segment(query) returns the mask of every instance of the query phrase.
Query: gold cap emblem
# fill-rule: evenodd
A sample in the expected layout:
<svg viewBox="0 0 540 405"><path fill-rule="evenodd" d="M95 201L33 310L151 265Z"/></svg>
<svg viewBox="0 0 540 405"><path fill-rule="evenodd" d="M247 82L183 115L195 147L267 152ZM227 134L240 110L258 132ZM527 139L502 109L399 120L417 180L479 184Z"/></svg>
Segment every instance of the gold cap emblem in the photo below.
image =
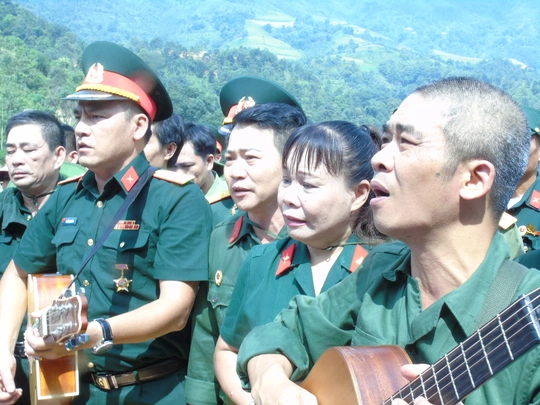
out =
<svg viewBox="0 0 540 405"><path fill-rule="evenodd" d="M85 80L85 83L96 84L102 83L104 78L103 76L104 74L104 66L99 63L94 63L90 68L87 73Z"/></svg>

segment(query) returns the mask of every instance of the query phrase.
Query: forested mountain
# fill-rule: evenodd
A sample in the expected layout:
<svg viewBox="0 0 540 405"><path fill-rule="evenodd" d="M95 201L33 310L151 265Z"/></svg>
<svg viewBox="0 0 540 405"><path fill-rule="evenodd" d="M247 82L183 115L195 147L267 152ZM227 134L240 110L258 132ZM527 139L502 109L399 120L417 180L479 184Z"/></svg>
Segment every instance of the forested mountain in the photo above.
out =
<svg viewBox="0 0 540 405"><path fill-rule="evenodd" d="M155 68L169 91L176 111L187 119L220 125L222 118L218 103L219 90L227 80L242 74L256 75L276 81L294 94L312 120L345 119L358 123L382 124L405 96L418 85L443 77L459 75L475 76L506 89L521 103L540 108L540 53L536 49L540 39L535 22L540 20L540 1L420 1L303 1L268 0L264 2L231 0L159 0L86 1L82 0L0 0L0 132L10 115L25 108L40 108L54 112L70 123L72 105L60 99L75 89L83 78L78 63L85 44L97 39L113 40L132 49Z"/></svg>

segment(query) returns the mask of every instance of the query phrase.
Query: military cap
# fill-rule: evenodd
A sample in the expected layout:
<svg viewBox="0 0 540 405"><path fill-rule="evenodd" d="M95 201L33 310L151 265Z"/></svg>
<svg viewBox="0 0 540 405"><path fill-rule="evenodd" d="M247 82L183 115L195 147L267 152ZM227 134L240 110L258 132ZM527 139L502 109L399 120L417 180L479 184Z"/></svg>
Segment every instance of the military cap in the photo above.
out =
<svg viewBox="0 0 540 405"><path fill-rule="evenodd" d="M536 109L529 107L523 106L522 108L527 118L529 127L531 131L531 135L539 135L540 137L540 111Z"/></svg>
<svg viewBox="0 0 540 405"><path fill-rule="evenodd" d="M170 117L173 111L172 103L168 94L158 77L142 59L124 47L110 42L98 41L87 46L83 53L82 60L82 67L85 77L83 84L76 88L76 92L66 97L67 100L123 100L128 99L137 103L149 116L152 121L161 121Z"/></svg>
<svg viewBox="0 0 540 405"><path fill-rule="evenodd" d="M240 76L229 81L223 86L220 92L220 105L225 118L223 124L231 124L235 115L244 109L257 104L263 104L271 102L279 102L289 104L303 111L297 100L284 89L275 83L265 79L249 76Z"/></svg>

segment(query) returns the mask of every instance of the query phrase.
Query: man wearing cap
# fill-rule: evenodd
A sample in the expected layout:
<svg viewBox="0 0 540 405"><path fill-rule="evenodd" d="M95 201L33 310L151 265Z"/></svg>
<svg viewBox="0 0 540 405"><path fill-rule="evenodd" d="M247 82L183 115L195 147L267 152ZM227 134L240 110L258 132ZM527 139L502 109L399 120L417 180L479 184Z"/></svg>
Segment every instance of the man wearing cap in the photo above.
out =
<svg viewBox="0 0 540 405"><path fill-rule="evenodd" d="M14 186L7 189L0 196L0 277L2 276L31 220L46 202L55 189L58 181L66 179L59 172L65 157L65 136L60 123L53 115L42 111L32 110L28 110L16 114L9 118L6 129L7 136L6 145L6 167L11 176ZM28 366L28 361L24 352L24 332L27 323L23 321L23 327L19 333L15 349L15 355L17 363L17 386L24 388L24 395L21 402L29 403Z"/></svg>
<svg viewBox="0 0 540 405"><path fill-rule="evenodd" d="M538 175L538 169L540 158L540 111L529 107L522 107L526 115L531 134L529 159L525 173L519 182L513 196L509 203L507 212L512 220L517 226L522 237L525 248L525 252L540 249L540 178Z"/></svg>
<svg viewBox="0 0 540 405"><path fill-rule="evenodd" d="M213 355L220 327L224 319L240 266L254 245L271 242L285 236L286 229L277 202L277 190L282 178L281 155L285 142L294 130L306 123L306 117L295 99L279 86L266 80L250 77L235 78L223 87L220 97L223 111L239 112L235 117L227 148L224 174L234 201L242 212L238 212L215 228L211 235L209 273L208 283L201 284L194 309L195 323L190 354L188 376L186 380L186 395L188 402L193 405L215 404L219 402L219 388L213 370ZM247 99L252 107L244 105ZM238 100L244 106L237 106Z"/></svg>
<svg viewBox="0 0 540 405"><path fill-rule="evenodd" d="M151 127L152 131L152 135L144 150L145 155L150 164L159 168L172 170L175 165L184 142L183 137L184 127L185 123L182 117L174 112L168 119L153 123Z"/></svg>
<svg viewBox="0 0 540 405"><path fill-rule="evenodd" d="M80 365L80 394L73 398L73 403L112 404L185 404L184 381L189 340L185 329L199 282L207 277L208 239L211 228L211 211L199 189L188 177L166 171L158 171L149 177L149 164L143 153L152 122L166 119L172 114L172 104L165 89L157 77L141 59L123 47L107 42L96 42L86 48L82 58L85 81L69 99L78 100L82 115L76 129L80 162L90 170L76 181L68 181L53 194L46 205L32 221L0 283L0 376L2 380L0 403L15 400L21 393L13 384L13 346L26 304L26 274L51 271L56 268L61 274L79 274L75 284L85 288L88 301L86 338L72 347L53 342L51 335L43 339L33 328L25 332L27 354L36 358L59 358L78 351L84 360ZM114 217L131 194L141 188L137 196L118 221ZM102 245L83 267L94 245ZM101 241L105 228L111 229Z"/></svg>
<svg viewBox="0 0 540 405"><path fill-rule="evenodd" d="M223 180L213 168L218 165L215 158L217 153L217 142L211 127L203 124L187 123L184 134L185 141L177 160L174 170L194 177L193 181L200 187L211 207L213 215L213 227L231 216L231 209L234 203L230 196L230 192L224 179Z"/></svg>

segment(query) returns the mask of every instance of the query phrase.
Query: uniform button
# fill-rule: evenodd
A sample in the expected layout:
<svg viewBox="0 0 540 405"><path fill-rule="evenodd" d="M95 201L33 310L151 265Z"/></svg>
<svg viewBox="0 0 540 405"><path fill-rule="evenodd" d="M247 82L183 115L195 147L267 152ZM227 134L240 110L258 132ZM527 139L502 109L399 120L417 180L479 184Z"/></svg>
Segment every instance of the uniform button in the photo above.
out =
<svg viewBox="0 0 540 405"><path fill-rule="evenodd" d="M119 247L122 248L125 246L125 242L120 242Z"/></svg>
<svg viewBox="0 0 540 405"><path fill-rule="evenodd" d="M88 246L93 246L94 244L94 243L93 239L88 239Z"/></svg>
<svg viewBox="0 0 540 405"><path fill-rule="evenodd" d="M215 304L218 302L218 296L213 296L211 300L212 303Z"/></svg>
<svg viewBox="0 0 540 405"><path fill-rule="evenodd" d="M103 203L102 201L98 201L96 205L97 205L98 208L102 208L104 204Z"/></svg>
<svg viewBox="0 0 540 405"><path fill-rule="evenodd" d="M32 218L32 216L30 215L27 216L27 221L30 221Z"/></svg>
<svg viewBox="0 0 540 405"><path fill-rule="evenodd" d="M527 252L528 252L529 248L528 246L524 246L524 251Z"/></svg>
<svg viewBox="0 0 540 405"><path fill-rule="evenodd" d="M90 362L88 364L88 368L94 368L94 363Z"/></svg>
<svg viewBox="0 0 540 405"><path fill-rule="evenodd" d="M84 280L83 283L84 286L86 287L90 285L90 282L88 280Z"/></svg>

